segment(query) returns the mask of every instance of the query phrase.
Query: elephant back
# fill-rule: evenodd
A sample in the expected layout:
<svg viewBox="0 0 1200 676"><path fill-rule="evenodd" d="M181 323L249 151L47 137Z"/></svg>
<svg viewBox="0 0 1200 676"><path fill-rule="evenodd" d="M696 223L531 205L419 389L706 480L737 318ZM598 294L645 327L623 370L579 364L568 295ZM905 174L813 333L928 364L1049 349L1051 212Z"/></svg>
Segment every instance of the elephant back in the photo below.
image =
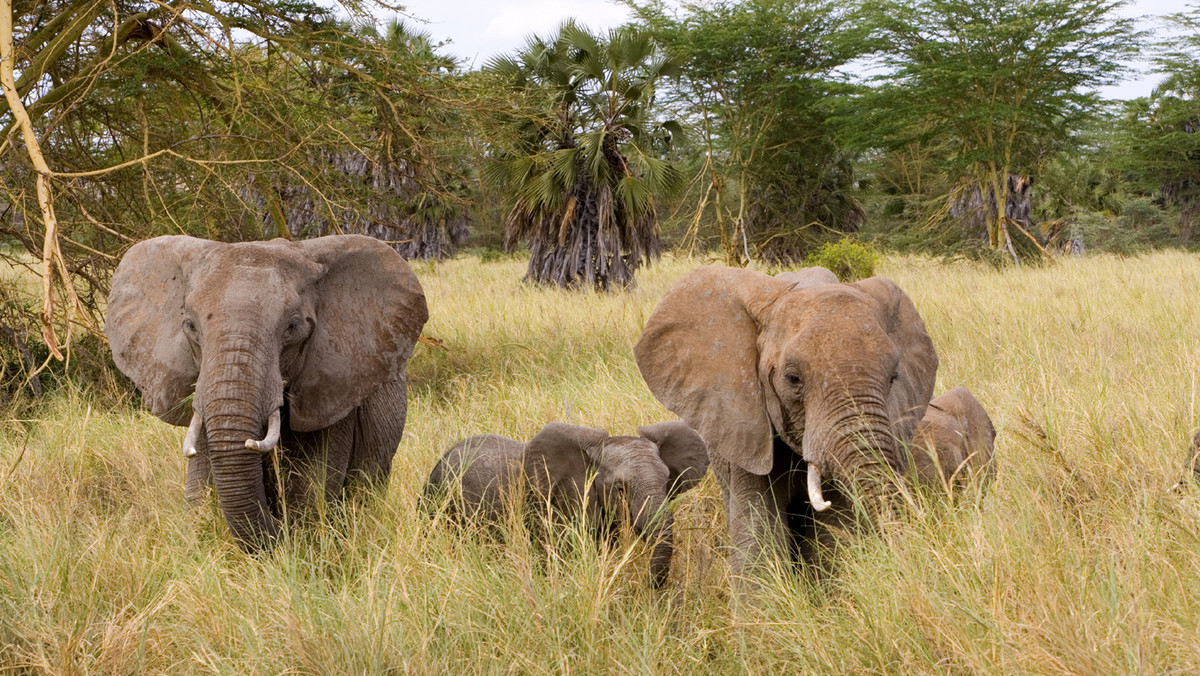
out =
<svg viewBox="0 0 1200 676"><path fill-rule="evenodd" d="M425 487L424 500L428 508L435 509L444 502L452 513L469 518L478 516L499 519L503 514L505 500L513 491L521 476L525 445L517 440L495 434L482 434L459 441L445 453L432 470Z"/></svg>

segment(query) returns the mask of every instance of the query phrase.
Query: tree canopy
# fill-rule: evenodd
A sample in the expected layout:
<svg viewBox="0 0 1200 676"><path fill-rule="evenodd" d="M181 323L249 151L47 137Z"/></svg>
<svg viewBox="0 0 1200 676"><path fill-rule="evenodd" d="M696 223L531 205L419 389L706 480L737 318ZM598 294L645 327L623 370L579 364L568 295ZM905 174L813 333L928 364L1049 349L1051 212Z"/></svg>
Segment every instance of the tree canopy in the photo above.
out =
<svg viewBox="0 0 1200 676"><path fill-rule="evenodd" d="M1149 241L1189 243L1199 216L1200 10L1195 4L1170 17L1168 34L1154 43L1119 14L1125 0L891 0L843 3L830 0L625 0L634 17L630 24L597 34L573 20L470 73L414 24L378 21L392 6L354 1L331 6L300 0L243 0L215 5L82 0L0 1L0 220L9 263L36 266L43 279L40 301L1 304L0 335L41 335L52 354L67 344L71 325L98 329L108 273L128 244L156 234L181 233L230 240L362 232L386 241L408 257L444 258L463 246L529 247L528 282L616 290L632 285L636 271L669 244L719 257L728 263L790 265L844 236L943 252L951 231L989 257L1051 256L1064 242ZM1112 107L1099 95L1136 55L1150 56L1162 81L1151 96Z"/></svg>
<svg viewBox="0 0 1200 676"><path fill-rule="evenodd" d="M696 239L700 222L710 209L725 260L734 262L763 257L779 260L797 260L822 240L856 230L864 214L850 191L854 179L851 158L837 139L836 102L848 89L846 78L837 71L858 55L861 48L845 4L826 0L770 0L722 1L678 4L654 0L633 3L639 17L681 60L681 78L667 90L670 109L692 129L699 140L699 162L695 169L696 201L690 239Z"/></svg>
<svg viewBox="0 0 1200 676"><path fill-rule="evenodd" d="M1078 130L1097 111L1101 100L1096 88L1114 82L1124 70L1124 60L1135 54L1140 37L1130 20L1116 15L1124 0L893 0L864 4L863 15L878 31L878 41L873 47L883 73L876 80L876 86L862 96L867 137L894 149L913 142L944 145L944 170L962 178L957 189L975 193L991 247L1013 249L1013 236L1033 238L1027 221L1016 217L1009 197L1035 180L1044 160L1072 144ZM1015 236L1010 225L1025 232Z"/></svg>

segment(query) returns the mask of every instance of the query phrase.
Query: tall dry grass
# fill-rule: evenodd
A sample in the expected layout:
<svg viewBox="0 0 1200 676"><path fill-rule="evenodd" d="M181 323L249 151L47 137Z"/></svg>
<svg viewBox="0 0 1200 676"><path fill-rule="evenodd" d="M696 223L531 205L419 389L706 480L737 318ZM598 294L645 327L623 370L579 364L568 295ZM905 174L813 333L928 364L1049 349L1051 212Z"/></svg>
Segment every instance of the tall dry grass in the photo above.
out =
<svg viewBox="0 0 1200 676"><path fill-rule="evenodd" d="M989 409L998 428L998 478L985 494L973 489L952 502L919 494L917 510L844 551L837 574L818 579L785 571L767 583L755 612L731 617L720 494L711 478L677 504L677 551L666 590L646 587L647 547L628 538L609 546L575 530L537 552L516 523L505 542L474 537L420 511L416 498L439 453L461 437L487 430L525 439L551 419L602 427L618 434L669 416L645 390L630 349L662 292L699 262L672 259L642 273L637 291L613 296L524 288L521 263L463 259L417 269L433 311L426 333L445 342L448 352L421 345L412 362L409 421L387 495L346 505L301 528L271 554L250 558L236 550L215 508L189 509L183 498L182 431L141 412L100 410L83 394L69 394L48 402L36 420L6 422L0 442L0 670L60 673L379 673L573 672L1094 673L1200 673L1200 493L1169 491L1183 473L1187 441L1197 420L1200 260L1181 252L1130 259L1092 257L1048 267L1005 270L911 258L888 258L882 271L910 292L942 356L937 392L965 383Z"/></svg>

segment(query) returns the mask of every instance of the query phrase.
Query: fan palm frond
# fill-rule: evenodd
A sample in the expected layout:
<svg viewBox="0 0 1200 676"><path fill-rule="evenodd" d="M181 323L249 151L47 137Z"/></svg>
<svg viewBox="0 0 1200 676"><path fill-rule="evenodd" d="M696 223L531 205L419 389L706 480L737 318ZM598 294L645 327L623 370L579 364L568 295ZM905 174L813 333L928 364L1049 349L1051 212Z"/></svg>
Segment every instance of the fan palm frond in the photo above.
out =
<svg viewBox="0 0 1200 676"><path fill-rule="evenodd" d="M509 191L514 203L506 222L506 242L511 246L524 239L532 253L526 281L608 289L630 286L637 267L659 254L655 198L681 189L684 183L682 170L657 154L684 132L679 124L657 125L647 115L660 78L677 66L647 32L625 27L599 37L571 20L548 37L531 37L519 53L489 61L489 70L553 108L538 117L544 124L520 123L518 135L526 141L486 170L487 179Z"/></svg>

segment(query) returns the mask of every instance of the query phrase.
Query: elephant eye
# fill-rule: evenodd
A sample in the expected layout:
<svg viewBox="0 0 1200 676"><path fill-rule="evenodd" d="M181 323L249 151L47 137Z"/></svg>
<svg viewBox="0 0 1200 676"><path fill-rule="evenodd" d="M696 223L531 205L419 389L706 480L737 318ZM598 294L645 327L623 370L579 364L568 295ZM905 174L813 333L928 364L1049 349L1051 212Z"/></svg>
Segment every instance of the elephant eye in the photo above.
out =
<svg viewBox="0 0 1200 676"><path fill-rule="evenodd" d="M183 328L186 333L193 335L196 333L196 327L193 320L189 318L185 318L183 321Z"/></svg>
<svg viewBox="0 0 1200 676"><path fill-rule="evenodd" d="M306 323L302 316L297 315L291 318L286 326L284 334L285 340L292 341L302 339L306 334Z"/></svg>
<svg viewBox="0 0 1200 676"><path fill-rule="evenodd" d="M899 373L897 372L893 372L889 379L889 385L893 384L897 381L899 377Z"/></svg>
<svg viewBox="0 0 1200 676"><path fill-rule="evenodd" d="M799 385L801 379L798 374L792 373L785 373L785 379L790 385L795 386Z"/></svg>

